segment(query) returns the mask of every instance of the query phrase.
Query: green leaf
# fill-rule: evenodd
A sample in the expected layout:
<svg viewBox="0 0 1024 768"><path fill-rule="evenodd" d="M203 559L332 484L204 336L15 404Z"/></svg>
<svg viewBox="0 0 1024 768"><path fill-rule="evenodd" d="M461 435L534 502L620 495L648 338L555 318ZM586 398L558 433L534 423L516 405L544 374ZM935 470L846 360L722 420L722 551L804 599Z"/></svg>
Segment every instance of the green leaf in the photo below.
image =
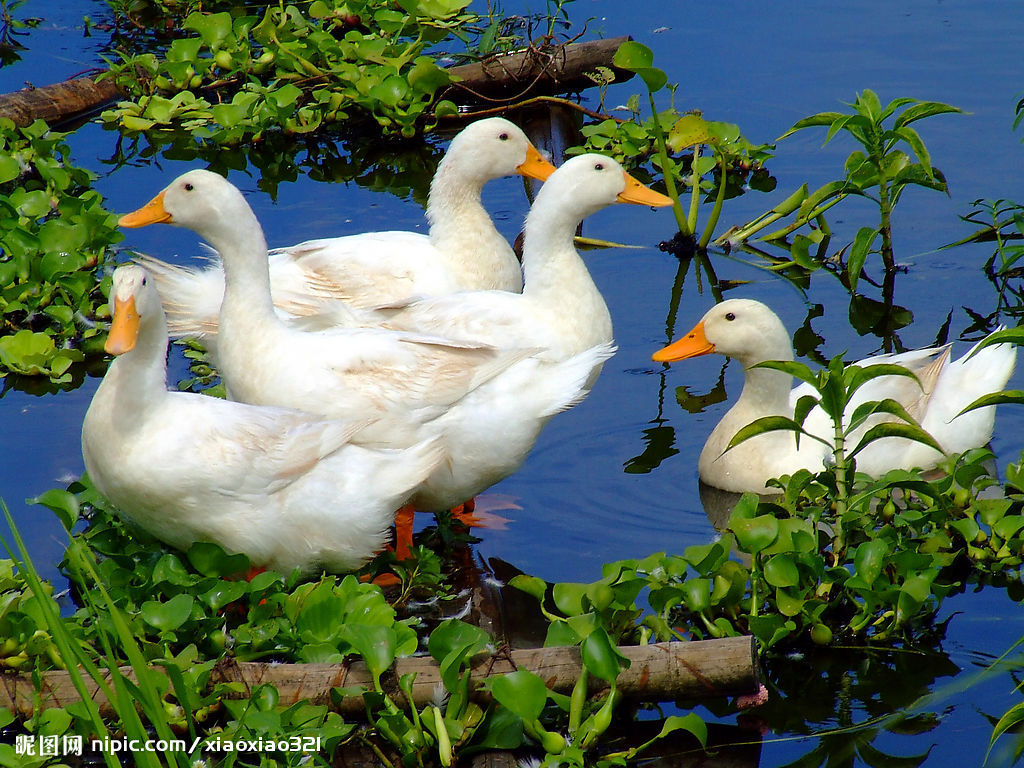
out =
<svg viewBox="0 0 1024 768"><path fill-rule="evenodd" d="M503 707L499 707L485 718L480 731L475 735L474 746L481 749L509 750L518 748L524 743L523 720L511 710Z"/></svg>
<svg viewBox="0 0 1024 768"><path fill-rule="evenodd" d="M775 554L764 565L764 575L767 582L774 587L791 587L796 586L800 583L799 570L791 554Z"/></svg>
<svg viewBox="0 0 1024 768"><path fill-rule="evenodd" d="M212 610L216 611L244 596L248 590L247 584L241 581L226 581L220 580L212 587L199 596L200 600Z"/></svg>
<svg viewBox="0 0 1024 768"><path fill-rule="evenodd" d="M431 633L428 640L428 651L434 659L441 663L451 652L470 647L474 647L482 651L491 640L485 630L457 619L452 619L441 623Z"/></svg>
<svg viewBox="0 0 1024 768"><path fill-rule="evenodd" d="M581 646L581 656L586 669L592 674L611 684L615 681L624 662L627 667L629 662L618 652L604 628L598 627L587 635Z"/></svg>
<svg viewBox="0 0 1024 768"><path fill-rule="evenodd" d="M907 423L917 425L916 419L898 402L890 398L879 401L870 401L860 404L854 411L850 418L847 434L851 434L872 416L880 414L890 414L895 416Z"/></svg>
<svg viewBox="0 0 1024 768"><path fill-rule="evenodd" d="M185 29L197 32L205 44L211 48L218 48L223 41L232 36L232 18L229 12L209 13L194 12L185 19L183 25Z"/></svg>
<svg viewBox="0 0 1024 768"><path fill-rule="evenodd" d="M1001 716L993 728L985 760L983 762L987 765L987 759L992 747L997 739L1012 728L1024 721L1024 703L1018 703L1012 707Z"/></svg>
<svg viewBox="0 0 1024 768"><path fill-rule="evenodd" d="M547 583L540 578L523 574L518 574L509 581L510 585L534 597L538 602L543 603L547 589Z"/></svg>
<svg viewBox="0 0 1024 768"><path fill-rule="evenodd" d="M801 119L796 123L775 141L781 141L797 131L810 127L830 126L832 123L845 117L844 113L836 112L823 112Z"/></svg>
<svg viewBox="0 0 1024 768"><path fill-rule="evenodd" d="M944 103L928 101L929 102L921 102L905 110L897 117L893 123L894 127L899 128L921 119L939 114L954 113L964 113L961 109Z"/></svg>
<svg viewBox="0 0 1024 768"><path fill-rule="evenodd" d="M893 133L909 145L915 154L918 160L924 168L927 175L931 176L932 172L930 155L921 138L914 129L907 127L903 127L894 130Z"/></svg>
<svg viewBox="0 0 1024 768"><path fill-rule="evenodd" d="M76 495L65 490L57 489L51 489L32 499L28 499L26 503L45 506L56 514L66 530L70 531L79 517L80 511L79 499Z"/></svg>
<svg viewBox="0 0 1024 768"><path fill-rule="evenodd" d="M852 244L847 262L847 271L849 278L851 291L855 291L857 284L865 262L875 238L878 234L878 230L868 227L862 227L858 231Z"/></svg>
<svg viewBox="0 0 1024 768"><path fill-rule="evenodd" d="M380 675L392 665L396 656L397 636L395 630L392 626L373 624L345 624L339 633L348 644L363 658L375 679L379 679Z"/></svg>
<svg viewBox="0 0 1024 768"><path fill-rule="evenodd" d="M245 555L239 554L229 555L218 545L208 542L196 542L191 546L186 554L189 561L195 569L204 575L220 577L244 573L250 566L249 560Z"/></svg>
<svg viewBox="0 0 1024 768"><path fill-rule="evenodd" d="M143 604L140 609L140 615L144 621L162 632L175 630L183 624L190 617L194 602L194 598L188 594L179 594L166 602L148 601Z"/></svg>
<svg viewBox="0 0 1024 768"><path fill-rule="evenodd" d="M284 85L274 89L270 97L279 108L285 108L293 106L301 97L303 93L301 89L290 83Z"/></svg>
<svg viewBox="0 0 1024 768"><path fill-rule="evenodd" d="M733 516L730 520L730 528L736 536L737 542L742 550L752 554L756 554L772 544L778 536L779 530L779 520L771 515L761 515L754 518L740 518Z"/></svg>
<svg viewBox="0 0 1024 768"><path fill-rule="evenodd" d="M883 541L876 539L860 543L854 555L854 564L856 573L869 585L873 584L881 573L889 552L889 546Z"/></svg>
<svg viewBox="0 0 1024 768"><path fill-rule="evenodd" d="M692 578L686 580L680 587L688 609L696 613L704 611L710 607L711 597L711 581L705 578Z"/></svg>
<svg viewBox="0 0 1024 768"><path fill-rule="evenodd" d="M702 747L705 747L707 743L708 729L706 723L696 714L692 712L684 716L673 715L665 719L661 730L657 738L661 739L674 732L681 730L687 731L699 741Z"/></svg>
<svg viewBox="0 0 1024 768"><path fill-rule="evenodd" d="M915 441L930 446L940 453L944 453L942 448L929 433L920 427L911 424L888 422L874 426L868 430L854 449L848 454L851 458L874 441L888 437L898 437Z"/></svg>
<svg viewBox="0 0 1024 768"><path fill-rule="evenodd" d="M451 79L446 71L438 66L428 57L420 57L407 75L408 82L418 93L433 95L438 89L448 85Z"/></svg>
<svg viewBox="0 0 1024 768"><path fill-rule="evenodd" d="M851 365L846 367L843 373L849 397L867 382L885 376L900 376L917 380L916 375L903 366L889 363L873 363L862 365Z"/></svg>
<svg viewBox="0 0 1024 768"><path fill-rule="evenodd" d="M586 593L588 585L580 583L555 583L552 588L552 594L555 605L565 616L575 616L584 613L582 601Z"/></svg>
<svg viewBox="0 0 1024 768"><path fill-rule="evenodd" d="M521 669L516 671L487 679L484 684L497 702L527 722L533 722L540 717L548 697L548 691L542 679L528 670Z"/></svg>
<svg viewBox="0 0 1024 768"><path fill-rule="evenodd" d="M614 66L634 72L642 79L650 92L655 93L667 84L667 75L661 70L653 67L653 53L649 47L634 41L626 41L620 45L613 57Z"/></svg>
<svg viewBox="0 0 1024 768"><path fill-rule="evenodd" d="M670 130L666 139L668 147L677 153L694 145L710 143L711 138L708 123L701 116L691 114L681 116L674 124Z"/></svg>
<svg viewBox="0 0 1024 768"><path fill-rule="evenodd" d="M993 393L979 397L957 414L958 416L977 409L985 407L1003 404L1024 404L1024 390L1007 390Z"/></svg>
<svg viewBox="0 0 1024 768"><path fill-rule="evenodd" d="M0 154L0 184L4 184L13 180L19 177L22 171L21 164L16 156L9 154Z"/></svg>

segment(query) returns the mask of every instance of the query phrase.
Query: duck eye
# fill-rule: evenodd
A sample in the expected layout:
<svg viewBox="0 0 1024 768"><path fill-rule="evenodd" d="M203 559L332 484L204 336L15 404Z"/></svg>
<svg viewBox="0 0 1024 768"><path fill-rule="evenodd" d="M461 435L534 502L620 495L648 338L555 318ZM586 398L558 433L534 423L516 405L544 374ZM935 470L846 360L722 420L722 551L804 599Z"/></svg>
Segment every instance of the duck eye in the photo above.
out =
<svg viewBox="0 0 1024 768"><path fill-rule="evenodd" d="M728 321L733 321L736 319L736 315L734 313L730 312L725 315L725 319Z"/></svg>
<svg viewBox="0 0 1024 768"><path fill-rule="evenodd" d="M594 165L594 169L600 171L604 169L604 164L600 163L597 163Z"/></svg>
<svg viewBox="0 0 1024 768"><path fill-rule="evenodd" d="M193 191L194 187L195 186L191 183L185 183L183 188L187 191Z"/></svg>
<svg viewBox="0 0 1024 768"><path fill-rule="evenodd" d="M502 141L506 141L509 140L509 134L506 132L504 132L499 135L499 139Z"/></svg>

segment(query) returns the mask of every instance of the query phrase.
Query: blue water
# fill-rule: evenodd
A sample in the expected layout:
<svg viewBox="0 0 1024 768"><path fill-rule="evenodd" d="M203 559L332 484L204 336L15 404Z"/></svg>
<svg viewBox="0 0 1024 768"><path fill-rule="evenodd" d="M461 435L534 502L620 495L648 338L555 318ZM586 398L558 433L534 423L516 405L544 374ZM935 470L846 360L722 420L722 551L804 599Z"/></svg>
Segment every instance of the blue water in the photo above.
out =
<svg viewBox="0 0 1024 768"><path fill-rule="evenodd" d="M772 141L803 116L844 107L860 89L873 88L884 102L904 95L956 104L970 114L941 116L917 124L935 163L948 178L950 195L909 188L893 218L898 261L910 269L897 280L896 301L914 311L915 323L899 333L906 347L929 345L952 311L952 338L971 325L963 306L986 315L996 307L996 292L979 269L992 250L986 245L936 251L973 230L958 220L978 197L1024 200L1021 178L1024 130L1012 133L1013 108L1024 89L1019 61L1024 19L1016 4L987 0L982 2L714 3L579 0L566 6L576 23L609 36L629 33L655 50L655 61L679 86L674 100L678 109L698 108L707 118L735 122L753 142ZM590 251L585 258L612 311L619 348L587 402L551 422L521 472L494 487L486 499L496 505L514 503L506 530L485 531L475 550L481 559L499 558L551 581L596 579L604 562L703 543L716 534L697 496L696 459L704 439L726 407L722 402L690 415L675 402L677 386L699 395L711 390L723 374L723 360L711 356L664 369L650 361L651 352L694 324L714 300L691 274L686 278L676 328L665 327L677 262L655 246L674 232L672 213L618 205L587 220L585 235L644 246L641 250ZM909 689L899 708L931 690L940 698L927 709L941 714L937 728L922 736L882 735L872 745L899 756L929 753L921 765L948 766L952 748L970 765L980 764L992 727L982 714L998 715L1016 701L1008 674L960 693L945 693L1024 634L1024 611L998 590L951 599L943 615L956 612L943 647L954 667ZM0 401L6 460L0 464L0 492L27 533L35 557L51 572L63 548L58 528L46 511L23 504L23 499L68 482L82 471L77 434L96 380L75 391L39 397L9 391ZM281 186L276 201L257 189L256 181L236 172L231 179L246 191L272 246L372 229L423 229L422 211L416 203L348 184L326 186L306 180ZM812 326L825 340L819 352L861 357L879 350L879 339L859 336L849 327L847 294L832 277L816 274L806 296L764 271L731 258L715 258L719 277L750 282L729 294L765 300L794 331L815 303L825 310ZM103 18L102 2L63 4L47 0L29 5L48 22L28 36L24 63L0 70L0 91L57 80L94 65L104 34L81 38L81 17ZM839 176L852 145L840 137L823 148L824 130L808 130L780 143L770 167L780 186L772 195L753 193L727 203L721 226L745 222L806 181L812 189ZM91 125L71 138L75 161L102 175L96 184L116 212L134 209L190 164L163 160L110 170L113 136ZM201 253L196 238L181 230L155 227L129 232L126 245L161 257L189 261ZM520 181L508 179L487 186L485 201L505 235L516 236L527 206ZM1002 408L992 444L1001 465L1018 460L1024 444L1024 409ZM847 200L830 216L835 250L861 226L875 225L871 203ZM765 735L761 766L782 765L810 751L816 742L777 740L804 732L795 727ZM657 429L674 451L648 473L626 473L622 468L645 449L645 430ZM622 104L641 84L632 81L609 88L606 106ZM825 709L805 715L811 729L835 726L836 712ZM873 712L870 693L849 704L856 722ZM726 390L735 397L742 377L736 365L724 367ZM504 11L544 11L547 4L508 1ZM1018 372L1009 386L1021 389L1024 376Z"/></svg>

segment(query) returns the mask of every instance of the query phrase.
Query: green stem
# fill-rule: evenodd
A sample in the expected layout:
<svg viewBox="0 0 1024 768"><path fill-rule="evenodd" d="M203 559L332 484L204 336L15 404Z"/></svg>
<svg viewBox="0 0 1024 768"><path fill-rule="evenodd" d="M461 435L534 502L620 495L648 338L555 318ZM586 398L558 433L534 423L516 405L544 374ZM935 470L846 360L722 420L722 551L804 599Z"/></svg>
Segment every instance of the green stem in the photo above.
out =
<svg viewBox="0 0 1024 768"><path fill-rule="evenodd" d="M757 617L759 614L759 576L760 556L756 553L752 559L750 575L751 589L751 608L750 613L751 617Z"/></svg>
<svg viewBox="0 0 1024 768"><path fill-rule="evenodd" d="M698 250L705 250L710 240L719 219L724 201L727 178L727 166L726 159L724 154L720 154L720 182L715 202L698 245Z"/></svg>
<svg viewBox="0 0 1024 768"><path fill-rule="evenodd" d="M691 165L691 182L690 204L687 221L691 232L696 232L697 219L698 215L700 199L700 187L701 175L699 171L699 163L701 144L696 144L693 150L693 157Z"/></svg>
<svg viewBox="0 0 1024 768"><path fill-rule="evenodd" d="M838 417L834 425L834 449L835 471L838 498L836 502L837 513L841 518L847 510L848 488L848 465L845 453L845 435L843 429L842 416ZM836 527L839 532L836 538L836 557L840 556L838 550L842 550L842 529L841 525Z"/></svg>
<svg viewBox="0 0 1024 768"><path fill-rule="evenodd" d="M892 207L890 202L889 183L887 179L883 178L879 180L879 199L881 218L881 225L880 230L882 237L882 244L881 253L885 269L887 273L894 271L895 263L892 241L891 218Z"/></svg>
<svg viewBox="0 0 1024 768"><path fill-rule="evenodd" d="M811 220L819 218L823 213L846 197L849 193L842 193L829 201L818 206L789 225L764 236L759 240L768 241L784 238L787 235L805 225ZM759 227L747 235L754 234L765 226L771 222L765 222L765 225Z"/></svg>
<svg viewBox="0 0 1024 768"><path fill-rule="evenodd" d="M653 118L653 122L658 146L659 157L667 194L673 201L673 212L680 232L685 235L691 235L693 231L683 214L678 192L672 175L665 136L661 126L660 119L653 96L653 93L649 91L649 100Z"/></svg>

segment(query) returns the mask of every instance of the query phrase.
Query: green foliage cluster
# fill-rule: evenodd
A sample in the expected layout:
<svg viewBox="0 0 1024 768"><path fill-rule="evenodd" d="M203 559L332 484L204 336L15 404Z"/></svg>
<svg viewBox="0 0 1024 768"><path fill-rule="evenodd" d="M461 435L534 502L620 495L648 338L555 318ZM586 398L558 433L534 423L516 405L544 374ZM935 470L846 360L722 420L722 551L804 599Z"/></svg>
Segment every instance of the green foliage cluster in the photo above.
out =
<svg viewBox="0 0 1024 768"><path fill-rule="evenodd" d="M630 96L627 106L633 117L625 121L610 118L582 127L586 145L569 150L575 153L591 151L609 154L630 168L650 163L652 170L660 173L669 196L673 201L673 209L680 232L687 237L696 237L699 205L702 199L712 200L713 206L697 245L701 250L706 247L718 223L724 200L742 194L745 185L764 192L774 189L775 182L764 168L764 163L771 155L768 145L756 145L745 138L734 124L705 120L699 113L680 114L674 107L658 112L653 95L667 86L667 74L653 66L653 54L649 48L633 40L620 45L614 57L614 66L637 73L647 87L651 118L641 119L640 96ZM689 186L690 199L685 211L678 190ZM701 147L707 147L711 154L701 157Z"/></svg>
<svg viewBox="0 0 1024 768"><path fill-rule="evenodd" d="M966 583L996 576L1014 579L1024 554L1024 503L1022 465L1009 466L1007 494L988 497L999 485L985 466L992 454L979 448L950 463L948 476L929 482L918 472L895 470L877 481L859 474L845 505L838 504L834 470L815 477L805 470L777 482L781 494L765 499L746 493L737 504L720 541L688 547L681 555L659 554L605 565L604 572L612 587L646 588L653 612L642 617L642 627L661 640L688 637L701 638L753 634L764 648L793 648L809 642L824 645L835 643L912 641L918 634L928 632L944 598L963 589Z"/></svg>
<svg viewBox="0 0 1024 768"><path fill-rule="evenodd" d="M181 25L186 35L173 40L164 53L122 51L110 70L120 88L134 97L103 113L103 119L129 133L183 130L217 145L237 145L261 138L268 131L281 131L290 135L305 134L358 117L374 120L384 133L411 137L442 115L456 111L451 101L434 102L436 94L452 80L427 52L428 48L460 30L477 17L462 12L469 0L402 0L398 5L382 0L317 0L307 6L271 5L259 16L226 11L215 13L195 11Z"/></svg>
<svg viewBox="0 0 1024 768"><path fill-rule="evenodd" d="M70 381L69 367L100 351L102 332L91 320L106 317L106 294L110 287L101 274L110 257L109 246L122 238L116 229L116 217L103 208L101 196L90 187L94 175L70 164L66 134L50 132L41 120L21 129L5 118L0 120L0 377L9 373L49 376L55 383Z"/></svg>
<svg viewBox="0 0 1024 768"><path fill-rule="evenodd" d="M130 734L148 726L158 734L188 732L200 745L241 738L301 739L305 735L319 736L328 758L335 748L356 738L382 755L397 754L403 765L452 764L456 757L487 749L513 749L530 744L543 750L550 765L589 765L620 701L615 685L623 660L614 645L637 634L629 629L638 613L634 585L579 590L576 585L555 585L559 608L579 614L549 634L549 643L580 645L584 668L571 697L550 692L542 679L524 669L486 682L495 703L485 707L473 700L469 666L474 657L495 647L485 631L458 620L445 620L430 629L416 617L402 617L377 586L351 575L307 581L266 571L248 580L236 578L249 561L211 544L196 544L185 554L174 552L125 526L85 479L66 490L52 490L35 501L54 511L70 532L86 519L87 527L72 536L62 566L79 609L64 618L48 584L39 579L22 545L21 560L0 562L0 637L6 666L22 671L66 668L71 672L102 678L103 670L130 664L137 682L114 674L110 699L115 702L119 719L112 727ZM358 728L322 706L305 703L284 707L272 685L263 685L246 692L232 684L210 685L210 674L217 660L226 659L334 663L359 657L372 673L372 686L334 689L332 697L363 697L369 728ZM398 657L411 655L424 645L440 666L445 695L418 708L410 703L414 674L397 680L406 702L399 705L381 681ZM111 726L82 703L47 711L22 725L34 734L106 733ZM599 765L621 765L666 734L685 729L704 742L707 730L697 715L667 718L659 736L625 751L600 755ZM591 699L586 688L591 675L607 682L610 690ZM169 763L185 765L200 754L171 756ZM604 614L580 615L594 600ZM283 755L286 764L294 764L301 755ZM142 702L142 719L135 712L135 702Z"/></svg>

